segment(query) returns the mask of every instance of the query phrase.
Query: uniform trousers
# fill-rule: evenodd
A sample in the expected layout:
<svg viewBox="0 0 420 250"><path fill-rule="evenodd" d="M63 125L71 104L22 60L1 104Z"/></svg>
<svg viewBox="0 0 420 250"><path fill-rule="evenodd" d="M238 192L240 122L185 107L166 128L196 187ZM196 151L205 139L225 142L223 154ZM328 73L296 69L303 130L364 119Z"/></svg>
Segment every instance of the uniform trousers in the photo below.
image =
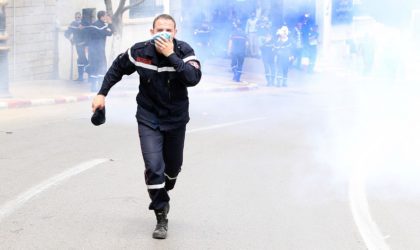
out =
<svg viewBox="0 0 420 250"><path fill-rule="evenodd" d="M239 82L241 77L243 66L245 58L245 53L232 53L231 58L231 67L234 74L233 76L233 80L237 82Z"/></svg>
<svg viewBox="0 0 420 250"><path fill-rule="evenodd" d="M86 50L85 52L86 46L84 45L76 45L76 50L78 58L77 57L78 73L78 79L79 81L83 80L83 73L85 72L85 68L88 64L88 61L86 55Z"/></svg>
<svg viewBox="0 0 420 250"><path fill-rule="evenodd" d="M183 155L186 126L184 125L178 128L166 131L163 131L158 128L154 129L139 122L138 125L138 129L142 154L145 165L145 180L151 201L149 208L151 210L162 210L170 200L168 193L168 191L173 189L178 175L181 169L183 161Z"/></svg>

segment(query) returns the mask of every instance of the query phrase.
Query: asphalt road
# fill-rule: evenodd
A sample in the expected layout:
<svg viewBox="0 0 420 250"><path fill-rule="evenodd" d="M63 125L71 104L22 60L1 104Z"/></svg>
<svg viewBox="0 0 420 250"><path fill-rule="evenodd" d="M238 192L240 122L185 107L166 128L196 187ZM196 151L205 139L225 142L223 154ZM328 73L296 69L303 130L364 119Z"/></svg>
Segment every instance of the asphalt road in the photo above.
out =
<svg viewBox="0 0 420 250"><path fill-rule="evenodd" d="M175 189L171 193L171 210L169 214L169 232L167 240L154 240L151 236L155 223L154 214L147 209L149 201L143 178L143 166L137 134L134 98L107 98L107 123L97 128L90 124L90 103L86 102L21 109L0 110L0 249L367 249L420 249L420 201L418 149L420 145L418 102L415 91L393 85L351 83L343 80L308 84L287 88L263 88L248 92L216 93L191 92L191 121L188 126L184 164Z"/></svg>

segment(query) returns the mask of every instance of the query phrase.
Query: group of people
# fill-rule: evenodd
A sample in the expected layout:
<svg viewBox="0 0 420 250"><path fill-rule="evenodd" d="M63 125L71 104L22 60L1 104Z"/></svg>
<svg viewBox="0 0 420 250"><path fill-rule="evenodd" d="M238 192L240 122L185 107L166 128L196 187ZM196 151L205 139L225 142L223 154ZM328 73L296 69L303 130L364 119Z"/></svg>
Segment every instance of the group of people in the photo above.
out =
<svg viewBox="0 0 420 250"><path fill-rule="evenodd" d="M226 46L226 53L231 59L231 69L233 73L233 81L239 82L243 71L243 65L246 57L260 58L264 66L266 82L267 86L287 86L289 68L304 69L309 73L313 73L317 57L317 53L319 41L318 27L308 12L292 18L289 16L283 20L279 21L279 13L270 13L257 4L249 13L233 9L229 11L230 14L228 18L222 19L223 10L219 9L215 10L210 21L200 14L194 32L194 37L199 50L204 57L209 57L208 52L218 53L220 46ZM220 53L214 56L221 56Z"/></svg>
<svg viewBox="0 0 420 250"><path fill-rule="evenodd" d="M92 92L96 92L100 83L101 83L107 69L105 50L106 40L107 37L112 35L114 31L112 24L112 18L104 11L98 11L97 16L97 20L93 22L88 19L82 19L82 16L80 12L75 12L75 19L64 33L65 37L70 40L73 46L75 46L77 54L77 58L78 74L77 81L84 81L84 73L88 73L88 81L90 84Z"/></svg>
<svg viewBox="0 0 420 250"><path fill-rule="evenodd" d="M262 16L256 20L255 13L251 13L244 30L240 23L235 22L233 26L233 31L228 44L228 53L231 57L231 64L234 81L240 81L244 61L246 56L261 58L264 66L266 82L267 86L287 86L289 67L294 67L301 70L305 65L307 72L313 72L317 58L317 49L319 42L319 34L316 25L311 22L307 14L291 28L286 23L280 27L273 27L267 16ZM303 63L302 58L308 59Z"/></svg>

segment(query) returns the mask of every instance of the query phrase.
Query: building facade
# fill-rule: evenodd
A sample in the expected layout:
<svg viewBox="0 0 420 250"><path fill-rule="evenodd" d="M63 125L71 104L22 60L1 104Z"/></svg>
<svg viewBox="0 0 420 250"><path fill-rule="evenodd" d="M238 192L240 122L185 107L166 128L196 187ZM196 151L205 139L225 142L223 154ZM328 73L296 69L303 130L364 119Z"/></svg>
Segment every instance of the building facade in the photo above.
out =
<svg viewBox="0 0 420 250"><path fill-rule="evenodd" d="M58 59L54 52L57 48L55 47L56 35L56 10L57 4L56 0L34 0L30 1L20 0L8 1L6 7L6 29L8 36L7 46L10 48L8 57L10 81L15 81L39 79L49 79L53 78L58 69L56 68Z"/></svg>

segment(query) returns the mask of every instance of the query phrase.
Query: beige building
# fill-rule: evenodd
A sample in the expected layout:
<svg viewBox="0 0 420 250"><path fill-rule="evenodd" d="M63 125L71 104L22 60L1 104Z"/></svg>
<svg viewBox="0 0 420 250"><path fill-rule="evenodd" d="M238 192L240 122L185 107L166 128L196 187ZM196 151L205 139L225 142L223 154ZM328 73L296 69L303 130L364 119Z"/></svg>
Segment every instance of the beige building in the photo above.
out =
<svg viewBox="0 0 420 250"><path fill-rule="evenodd" d="M35 0L31 1L25 0L9 0L6 9L6 31L9 36L7 44L10 49L8 58L9 62L10 81L17 80L46 79L53 77L54 67L54 63L57 59L54 54L56 4L56 0Z"/></svg>

